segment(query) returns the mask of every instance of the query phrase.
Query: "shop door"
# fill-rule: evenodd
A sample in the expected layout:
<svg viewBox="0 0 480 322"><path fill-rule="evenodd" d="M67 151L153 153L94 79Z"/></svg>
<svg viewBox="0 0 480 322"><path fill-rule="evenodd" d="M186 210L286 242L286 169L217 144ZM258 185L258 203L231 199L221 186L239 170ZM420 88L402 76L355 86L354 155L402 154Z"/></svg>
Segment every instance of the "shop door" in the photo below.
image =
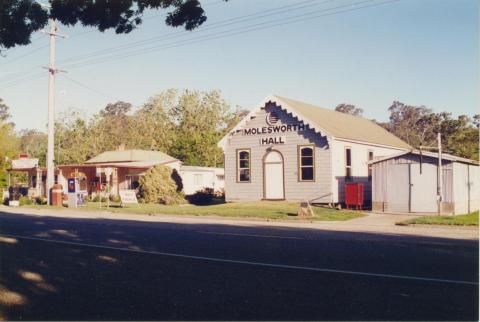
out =
<svg viewBox="0 0 480 322"><path fill-rule="evenodd" d="M283 156L279 152L275 151L270 151L264 158L264 198L272 200L280 200L285 198L284 193L284 171Z"/></svg>

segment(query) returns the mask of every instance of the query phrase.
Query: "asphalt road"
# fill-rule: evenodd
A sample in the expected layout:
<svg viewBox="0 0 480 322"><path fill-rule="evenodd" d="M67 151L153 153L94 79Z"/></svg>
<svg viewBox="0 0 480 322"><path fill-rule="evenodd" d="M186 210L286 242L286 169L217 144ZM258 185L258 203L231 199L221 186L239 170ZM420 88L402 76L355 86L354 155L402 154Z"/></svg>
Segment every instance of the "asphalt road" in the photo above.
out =
<svg viewBox="0 0 480 322"><path fill-rule="evenodd" d="M11 320L388 320L478 320L479 309L478 284L478 241L398 236L382 234L353 233L287 228L257 227L239 227L223 225L148 223L99 219L82 220L0 213L0 318Z"/></svg>

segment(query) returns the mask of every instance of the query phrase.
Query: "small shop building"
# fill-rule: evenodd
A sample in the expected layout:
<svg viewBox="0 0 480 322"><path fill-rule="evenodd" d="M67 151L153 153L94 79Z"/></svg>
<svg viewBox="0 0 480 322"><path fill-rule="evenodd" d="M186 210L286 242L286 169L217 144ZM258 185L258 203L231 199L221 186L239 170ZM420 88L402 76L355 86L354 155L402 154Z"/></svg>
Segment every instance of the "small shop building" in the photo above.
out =
<svg viewBox="0 0 480 322"><path fill-rule="evenodd" d="M103 191L109 190L109 194L118 195L121 190L136 190L139 186L140 179L148 170L157 165L164 165L173 169L175 174L182 180L183 192L187 195L192 194L207 187L218 191L222 189L224 185L223 169L212 167L200 167L184 166L181 161L167 154L160 151L134 150L125 150L121 149L116 151L106 151L91 159L82 164L76 165L70 165L58 166L62 171L62 175L58 181L63 185L63 190L66 191L67 178L78 176L79 172L84 177L85 185L89 195L94 195ZM110 174L104 170L108 168L112 169ZM110 185L109 189L105 189L106 184Z"/></svg>
<svg viewBox="0 0 480 322"><path fill-rule="evenodd" d="M68 190L68 178L78 178L80 190L93 197L111 195L118 196L122 190L135 190L139 188L140 177L153 167L160 164L172 168L182 180L183 191L187 196L205 188L210 188L217 192L222 191L224 186L224 168L184 166L181 161L160 151L132 150L120 149L116 151L106 151L80 164L58 165L55 169L55 183L61 184L64 195ZM9 188L14 188L20 195L32 198L39 197L46 197L46 169L39 166L38 159L32 159L25 156L11 161L12 165L9 170ZM23 173L22 180L15 180L10 178L10 173Z"/></svg>
<svg viewBox="0 0 480 322"><path fill-rule="evenodd" d="M368 162L375 158L393 155L412 149L409 145L372 121L362 118L319 107L295 100L272 95L261 102L226 135L219 141L219 146L223 149L225 162L225 192L227 201L283 200L296 201L307 200L313 203L328 203L335 204L344 202L345 184L349 182L363 183L366 203L371 203L371 191L372 169Z"/></svg>
<svg viewBox="0 0 480 322"><path fill-rule="evenodd" d="M441 186L441 213L446 214L465 214L478 210L480 206L480 174L478 161L471 160L442 153L441 160L441 185L438 185L439 158L437 153L413 150L375 160L370 163L373 170L372 190L373 192L372 207L374 211L392 213L438 213L439 189Z"/></svg>
<svg viewBox="0 0 480 322"><path fill-rule="evenodd" d="M41 196L45 196L46 182L46 168L40 167L38 158L31 158L25 154L21 154L17 159L11 160L11 166L7 169L8 177L8 189L3 192L2 196L7 197L11 194L16 194L33 198ZM56 175L59 173L56 170Z"/></svg>

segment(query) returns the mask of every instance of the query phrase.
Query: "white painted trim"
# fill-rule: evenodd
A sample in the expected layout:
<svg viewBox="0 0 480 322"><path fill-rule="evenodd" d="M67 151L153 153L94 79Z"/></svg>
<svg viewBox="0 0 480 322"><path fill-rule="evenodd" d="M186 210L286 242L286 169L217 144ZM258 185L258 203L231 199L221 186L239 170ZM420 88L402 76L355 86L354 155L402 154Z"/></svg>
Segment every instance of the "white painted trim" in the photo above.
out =
<svg viewBox="0 0 480 322"><path fill-rule="evenodd" d="M224 151L226 147L229 137L233 134L238 130L244 127L247 122L259 111L264 108L266 104L270 103L274 103L284 111L303 122L307 125L313 130L317 133L321 135L326 136L328 144L330 145L332 139L335 137L323 129L319 127L313 122L299 113L293 108L287 104L278 97L274 95L269 95L263 100L253 109L231 130L221 139L217 145L219 147Z"/></svg>

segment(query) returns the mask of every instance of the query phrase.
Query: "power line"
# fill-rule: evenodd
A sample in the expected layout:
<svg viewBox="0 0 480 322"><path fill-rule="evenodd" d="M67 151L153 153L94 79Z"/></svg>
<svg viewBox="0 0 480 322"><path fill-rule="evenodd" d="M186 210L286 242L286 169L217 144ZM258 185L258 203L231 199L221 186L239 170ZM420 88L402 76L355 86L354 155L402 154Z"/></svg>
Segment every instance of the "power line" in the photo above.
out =
<svg viewBox="0 0 480 322"><path fill-rule="evenodd" d="M62 74L62 76L71 82L79 86L89 90L96 93L97 94L105 97L109 99L112 99L113 97L95 89L76 80L70 77L65 74Z"/></svg>
<svg viewBox="0 0 480 322"><path fill-rule="evenodd" d="M17 85L24 84L31 81L43 78L47 75L44 74L44 72L42 72L32 75L28 75L28 76L21 79L19 79L1 86L0 89L1 90L17 86Z"/></svg>
<svg viewBox="0 0 480 322"><path fill-rule="evenodd" d="M260 11L245 15L232 18L226 19L211 23L211 24L203 28L192 31L188 34L183 31L166 34L124 44L123 45L106 48L89 53L60 60L64 63L74 60L81 60L89 58L93 56L101 55L103 53L110 54L114 51L125 48L129 49L140 46L143 44L147 45L155 41L163 41L167 39L189 36L189 35L194 34L225 27L229 25L236 24L264 17L286 12L290 12L293 10L303 9L308 7L321 5L336 0L325 0L318 3L304 4L319 1L317 0L306 0L292 4L281 6L276 8Z"/></svg>
<svg viewBox="0 0 480 322"><path fill-rule="evenodd" d="M45 44L41 46L30 51L19 56L17 56L9 60L8 60L2 64L0 66L4 66L12 63L13 62L17 61L22 58L26 57L35 53L49 46L49 44Z"/></svg>
<svg viewBox="0 0 480 322"><path fill-rule="evenodd" d="M200 37L167 43L159 46L155 46L136 50L124 53L120 53L104 57L94 58L93 56L91 60L75 62L66 65L72 69L86 67L87 64L90 65L98 64L108 62L157 51L184 46L211 40L223 38L241 34L249 32L262 30L285 25L296 23L327 16L331 16L344 13L388 4L400 1L401 0L392 0L368 5L358 6L359 5L377 0L366 0L358 2L315 11L288 17L281 22L275 23L277 20L268 21L248 26L240 26L237 28L206 35ZM335 10L337 11L325 14L318 14L318 13ZM343 10L336 10L347 7L351 7Z"/></svg>
<svg viewBox="0 0 480 322"><path fill-rule="evenodd" d="M92 27L96 29L84 31L77 33L71 35L70 37L76 37L95 32L99 31L94 27ZM160 14L155 14L150 16L144 17L142 17L142 22L146 20L151 20L149 19L160 17L165 17L168 15L164 13ZM223 0L219 0L211 3L202 4L202 7L206 7L216 5L225 1Z"/></svg>
<svg viewBox="0 0 480 322"><path fill-rule="evenodd" d="M149 53L160 50L174 48L215 39L224 38L249 32L262 30L271 28L305 21L321 17L330 16L352 11L389 4L400 1L401 0L391 0L389 1L340 10L335 11L331 13L317 15L306 17L304 17L313 13L310 13L289 17L289 21L284 21L277 23L274 21L265 22L249 26L245 26L235 29L219 32L215 34L207 35L193 39L191 39L164 44L164 45L145 48L121 54L113 55L105 57L93 59L83 62L79 62L68 64L69 68L77 68L116 60L138 55ZM322 10L322 12L335 10L344 7L350 7L354 5L371 2L376 0L366 0L355 3ZM315 13L319 13L317 10Z"/></svg>
<svg viewBox="0 0 480 322"><path fill-rule="evenodd" d="M4 75L1 77L0 78L0 85L3 83L7 83L17 80L15 79L23 78L27 76L30 76L38 73L38 71L35 71L31 69L28 70L30 71L25 70L21 71L11 72L11 76L9 75ZM36 67L40 67L42 66L38 66Z"/></svg>
<svg viewBox="0 0 480 322"><path fill-rule="evenodd" d="M10 64L21 59L22 58L29 56L45 48L49 47L49 44L47 43L26 53L19 56L15 57L0 64L0 67L5 65ZM93 29L95 30L91 30L85 31L75 34L71 36L76 37L97 31L97 29ZM203 7L206 7L216 5L224 2L223 0L219 0L214 2L203 5ZM143 18L143 21L151 19L157 17L162 16L166 17L168 15L166 14L163 14L159 15L154 15ZM33 42L43 37L44 36L40 35L31 40L31 42ZM16 72L11 72L14 73L18 73Z"/></svg>

